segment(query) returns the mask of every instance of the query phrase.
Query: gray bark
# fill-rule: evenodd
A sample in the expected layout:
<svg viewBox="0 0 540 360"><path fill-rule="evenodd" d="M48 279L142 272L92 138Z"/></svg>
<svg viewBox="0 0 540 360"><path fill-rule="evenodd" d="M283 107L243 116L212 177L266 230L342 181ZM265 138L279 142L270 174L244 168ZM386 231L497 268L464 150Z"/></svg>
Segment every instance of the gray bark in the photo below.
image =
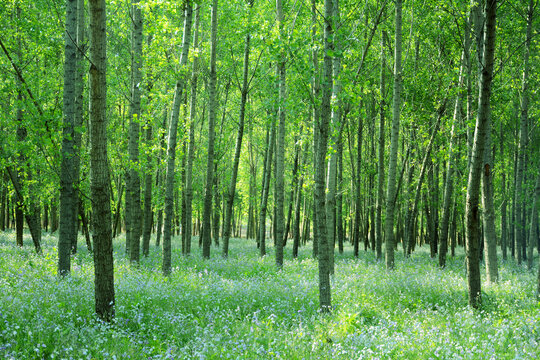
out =
<svg viewBox="0 0 540 360"><path fill-rule="evenodd" d="M193 62L192 67L189 116L189 138L185 172L186 173L185 196L185 227L184 229L186 242L185 244L184 255L189 255L191 251L191 245L193 222L193 212L192 208L193 194L193 182L192 178L195 143L195 121L196 113L197 91L199 68L198 70L199 57L195 56ZM201 8L199 5L196 9L195 26L193 44L194 50L198 49L199 43L199 28Z"/></svg>
<svg viewBox="0 0 540 360"><path fill-rule="evenodd" d="M167 152L167 165L165 179L165 210L163 236L163 247L162 272L167 276L171 271L171 246L172 228L174 217L173 211L174 207L175 166L177 138L177 132L179 117L180 107L183 98L182 94L185 86L185 73L184 69L187 64L191 39L192 11L192 2L188 0L185 5L184 29L183 30L182 51L180 59L180 64L181 72L176 84L171 115L170 125L168 133Z"/></svg>
<svg viewBox="0 0 540 360"><path fill-rule="evenodd" d="M397 165L397 161L399 137L399 130L402 80L401 60L402 54L402 37L401 33L402 25L402 0L396 0L396 9L395 26L396 30L394 50L395 51L394 60L394 77L393 100L393 114L389 163L388 178L386 200L385 235L385 260L387 269L394 269L394 227L395 205L393 200L396 195Z"/></svg>
<svg viewBox="0 0 540 360"><path fill-rule="evenodd" d="M241 88L241 101L240 106L238 128L232 172L231 181L229 187L225 211L225 216L223 240L223 256L227 258L229 247L229 239L231 231L231 227L232 209L235 196L238 170L243 136L244 128L245 111L248 93L249 57L250 52L251 26L251 10L253 5L253 1L251 1L248 17L247 28L247 33L245 39L243 70L243 78Z"/></svg>
<svg viewBox="0 0 540 360"><path fill-rule="evenodd" d="M98 316L105 321L111 321L114 316L115 295L114 286L114 269L111 224L110 189L110 180L107 154L106 81L106 9L105 0L90 0L90 73L89 77L90 83L90 103L89 107L90 125L90 173L93 231L95 279L95 309Z"/></svg>
<svg viewBox="0 0 540 360"><path fill-rule="evenodd" d="M333 48L333 31L331 19L333 12L333 5L332 0L325 0L324 5L325 9L324 16L324 54L323 79L320 120L316 127L317 137L316 161L315 166L315 197L317 216L318 240L319 246L318 250L319 294L320 310L324 313L331 312L330 264L329 251L329 247L327 234L325 194L325 170L326 156L329 133L329 126L331 115L331 106L330 102L332 94L332 82L333 76L331 52Z"/></svg>
<svg viewBox="0 0 540 360"><path fill-rule="evenodd" d="M69 274L70 270L71 250L72 244L76 243L77 231L77 194L75 184L79 180L74 178L76 153L74 141L76 108L76 93L77 47L76 43L77 35L77 0L66 0L66 15L64 41L65 45L64 62L63 116L63 125L60 179L60 213L58 243L58 275L63 276Z"/></svg>
<svg viewBox="0 0 540 360"><path fill-rule="evenodd" d="M213 0L212 6L211 25L211 45L210 66L209 85L208 83L209 101L208 134L208 147L206 171L206 179L204 199L202 239L203 245L202 256L207 259L210 258L211 234L211 229L210 225L211 221L212 199L212 188L214 173L214 153L215 131L215 122L217 109L216 92L216 83L217 79L216 66L217 30L217 22L218 0Z"/></svg>
<svg viewBox="0 0 540 360"><path fill-rule="evenodd" d="M528 132L529 84L529 66L530 46L532 34L532 23L534 11L534 1L530 0L527 21L527 26L525 48L523 60L524 61L522 82L521 89L520 125L518 149L518 159L516 167L515 200L515 243L517 254L518 264L521 264L523 257L522 249L524 245L526 235L524 227L522 225L524 221L522 214L526 200L523 187L524 179L525 155L527 151Z"/></svg>
<svg viewBox="0 0 540 360"><path fill-rule="evenodd" d="M382 259L382 245L383 241L382 224L382 206L384 202L384 162L385 140L385 105L386 105L384 97L385 93L385 75L386 61L384 49L385 45L386 32L382 30L381 37L381 58L380 81L380 107L378 149L377 194L375 226L376 236L376 255L377 259Z"/></svg>
<svg viewBox="0 0 540 360"><path fill-rule="evenodd" d="M469 305L474 308L478 308L481 303L481 284L479 264L479 239L480 213L479 206L480 186L487 133L489 130L490 100L494 61L497 0L488 0L486 4L485 29L483 43L484 47L482 62L484 66L479 81L479 92L478 109L471 158L471 165L469 169L467 188L466 207L466 256L468 283Z"/></svg>
<svg viewBox="0 0 540 360"><path fill-rule="evenodd" d="M284 18L282 0L276 0L276 11L279 30L279 36L282 42L277 62L277 69L279 85L278 110L278 128L277 135L275 177L275 191L274 195L275 199L275 229L274 238L276 246L276 264L279 269L283 266L283 244L284 222L284 171L285 149L286 107L286 70L285 66L286 58L286 52L284 46L285 41Z"/></svg>
<svg viewBox="0 0 540 360"><path fill-rule="evenodd" d="M132 73L131 86L131 98L129 120L129 135L128 150L129 154L128 181L126 185L126 226L130 228L126 235L130 234L130 238L125 240L129 243L130 258L130 262L138 264L140 259L141 212L141 197L139 169L139 134L141 111L141 95L142 75L141 71L142 63L142 31L143 25L141 9L139 5L139 0L132 0L132 62L131 69Z"/></svg>

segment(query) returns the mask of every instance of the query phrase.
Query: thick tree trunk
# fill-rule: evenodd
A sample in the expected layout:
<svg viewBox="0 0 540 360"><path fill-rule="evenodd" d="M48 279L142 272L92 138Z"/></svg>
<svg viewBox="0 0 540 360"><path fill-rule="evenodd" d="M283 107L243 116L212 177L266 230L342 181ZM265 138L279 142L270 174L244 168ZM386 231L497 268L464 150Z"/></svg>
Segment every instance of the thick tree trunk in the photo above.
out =
<svg viewBox="0 0 540 360"><path fill-rule="evenodd" d="M474 308L478 308L481 303L481 284L479 264L479 241L480 211L479 206L480 186L487 133L489 130L490 100L494 61L497 0L487 0L486 7L483 61L484 67L481 74L477 117L474 136L473 146L471 154L471 165L469 171L467 187L466 216L466 251L469 299L469 305Z"/></svg>
<svg viewBox="0 0 540 360"><path fill-rule="evenodd" d="M165 276L171 272L171 242L173 221L175 174L175 167L177 135L177 130L179 118L180 106L183 98L182 94L185 86L185 76L183 69L187 63L191 38L192 12L192 2L188 0L185 5L185 13L181 56L179 65L182 70L177 81L175 91L172 110L167 147L167 164L165 180L166 184L165 189L165 210L163 236L163 251L162 270Z"/></svg>
<svg viewBox="0 0 540 360"><path fill-rule="evenodd" d="M89 77L90 87L90 150L91 188L93 231L95 278L95 309L98 316L105 321L111 321L114 316L115 295L114 286L114 270L111 225L110 190L110 182L107 153L107 140L106 129L107 125L106 110L106 11L105 0L90 0L90 73Z"/></svg>
<svg viewBox="0 0 540 360"><path fill-rule="evenodd" d="M393 102L393 114L390 152L386 201L385 234L385 260L387 269L394 269L394 227L395 205L394 199L396 195L397 165L397 161L399 137L399 130L402 80L401 66L402 48L401 44L402 40L401 30L402 26L402 0L396 0L396 9L395 24L396 32L395 36L394 75Z"/></svg>
<svg viewBox="0 0 540 360"><path fill-rule="evenodd" d="M77 0L66 0L66 15L64 41L65 45L64 64L63 114L63 126L60 179L60 219L58 241L58 275L63 276L69 274L70 270L71 250L72 244L76 243L77 231L77 201L78 195L74 184L79 180L74 178L76 151L74 144L76 100L76 94L75 90L77 63L76 49L77 29Z"/></svg>
<svg viewBox="0 0 540 360"><path fill-rule="evenodd" d="M207 162L206 169L206 181L204 199L203 218L202 241L203 245L202 256L206 259L210 258L211 234L210 222L212 205L212 188L214 173L214 153L215 131L215 121L217 109L216 92L216 81L217 77L216 68L217 29L217 22L218 0L213 0L212 6L211 25L211 44L210 67L210 71L208 88L209 96L208 138Z"/></svg>

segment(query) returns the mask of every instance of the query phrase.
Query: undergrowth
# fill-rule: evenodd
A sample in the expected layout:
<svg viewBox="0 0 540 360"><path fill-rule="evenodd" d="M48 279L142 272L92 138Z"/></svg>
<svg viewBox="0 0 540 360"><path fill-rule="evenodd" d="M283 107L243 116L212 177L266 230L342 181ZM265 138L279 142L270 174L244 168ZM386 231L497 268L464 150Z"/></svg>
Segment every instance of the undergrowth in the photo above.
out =
<svg viewBox="0 0 540 360"><path fill-rule="evenodd" d="M267 257L260 258L253 240L232 239L230 257L224 260L214 247L211 260L202 260L194 238L192 256L184 257L173 247L173 271L169 277L161 276L161 249L152 245L150 256L142 259L139 268L131 266L124 253L123 238L115 240L116 317L112 325L99 322L94 313L92 256L81 246L72 259L72 274L63 280L56 276L57 257L56 236L44 235L43 256L35 255L30 245L15 247L14 233L0 233L0 357L10 359L314 359L536 359L540 357L540 305L535 299L535 275L513 261L500 262L500 282L489 285L483 284L483 303L480 311L467 307L466 277L463 252L448 260L446 269L441 270L425 249L420 249L408 259L397 253L395 270L388 273L371 252L363 252L355 259L350 248L336 258L335 275L332 280L332 301L334 308L330 316L318 314L317 262L310 258L311 248L303 248L297 261L286 250L283 270L277 270L271 248Z"/></svg>

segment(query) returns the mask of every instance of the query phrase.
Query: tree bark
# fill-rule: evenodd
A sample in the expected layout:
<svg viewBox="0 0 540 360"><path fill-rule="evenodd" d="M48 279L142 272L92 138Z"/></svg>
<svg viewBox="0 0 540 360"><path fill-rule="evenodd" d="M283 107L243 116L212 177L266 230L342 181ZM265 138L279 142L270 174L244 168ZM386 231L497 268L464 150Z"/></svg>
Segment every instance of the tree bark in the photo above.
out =
<svg viewBox="0 0 540 360"><path fill-rule="evenodd" d="M315 169L315 196L317 215L317 221L319 249L318 250L319 293L320 311L326 313L331 311L330 265L329 251L329 247L327 234L325 194L325 168L331 110L332 82L333 78L332 61L331 53L333 49L333 31L331 18L333 14L333 0L325 0L324 3L325 10L324 15L324 54L323 79L320 120L316 127L318 143L317 145Z"/></svg>
<svg viewBox="0 0 540 360"><path fill-rule="evenodd" d="M479 264L479 231L480 221L479 198L481 176L483 171L482 167L485 149L485 142L489 124L491 87L493 75L496 23L496 0L486 0L485 17L484 48L482 62L484 66L480 78L478 109L471 158L471 164L468 176L466 204L466 252L468 283L469 305L474 308L478 308L481 303L481 284Z"/></svg>
<svg viewBox="0 0 540 360"><path fill-rule="evenodd" d="M524 61L521 91L521 106L520 125L518 149L518 159L516 167L515 200L515 243L517 254L518 264L521 264L523 257L522 249L524 244L525 234L525 230L522 225L523 221L522 214L525 202L523 186L524 180L525 154L527 151L528 130L529 86L529 67L530 46L532 34L532 23L534 11L534 1L530 0L527 21L527 26L525 47L523 61Z"/></svg>
<svg viewBox="0 0 540 360"><path fill-rule="evenodd" d="M180 105L183 97L182 95L185 85L185 79L184 68L187 64L191 39L192 11L192 2L188 0L185 4L185 11L182 46L182 51L180 59L180 64L181 71L178 79L176 85L171 117L167 147L167 165L165 179L166 184L165 191L165 210L163 236L163 248L162 271L165 275L169 275L171 271L171 241L173 220L175 175L175 167L178 119L179 120Z"/></svg>
<svg viewBox="0 0 540 360"><path fill-rule="evenodd" d="M132 263L138 264L140 259L141 212L141 197L139 169L139 134L141 111L141 95L142 75L141 71L142 65L142 37L143 23L141 9L139 4L139 0L132 0L132 61L131 68L132 74L130 111L129 118L129 140L128 144L129 160L128 171L129 175L126 187L126 199L130 198L126 203L126 227L131 228L125 232L127 237L128 233L131 237L125 240L129 243L129 256Z"/></svg>
<svg viewBox="0 0 540 360"><path fill-rule="evenodd" d="M393 200L396 195L396 175L399 135L402 77L401 63L402 51L402 37L401 33L402 23L402 0L396 0L395 30L396 28L394 51L395 51L394 60L394 77L393 100L393 114L390 152L386 201L385 234L385 260L387 269L394 269L394 227L395 203Z"/></svg>
<svg viewBox="0 0 540 360"><path fill-rule="evenodd" d="M285 66L286 58L285 40L286 36L284 28L284 17L282 4L282 0L276 0L276 8L277 20L279 31L279 37L282 43L280 47L277 62L277 70L279 82L278 113L278 128L277 135L275 177L275 229L274 238L276 245L276 264L278 268L282 268L283 264L283 244L284 222L284 169L285 153L286 107L286 70Z"/></svg>
<svg viewBox="0 0 540 360"><path fill-rule="evenodd" d="M381 58L380 81L380 113L378 148L377 192L376 215L375 221L376 239L376 257L378 260L382 259L382 245L383 241L382 224L382 208L384 201L384 162L385 140L385 89L385 77L386 59L384 50L385 44L386 32L383 30L381 34Z"/></svg>
<svg viewBox="0 0 540 360"><path fill-rule="evenodd" d="M217 109L216 92L216 81L217 77L216 68L217 29L217 22L218 0L213 0L212 6L211 25L211 44L210 67L210 72L208 88L209 96L208 140L208 146L206 172L206 179L203 214L203 220L202 239L203 245L202 256L206 259L210 258L211 234L210 220L211 216L212 202L212 188L214 173L214 153L215 131L215 121Z"/></svg>
<svg viewBox="0 0 540 360"><path fill-rule="evenodd" d="M533 202L531 212L529 243L528 244L528 268L531 272L533 268L533 260L534 256L533 251L534 251L535 241L537 244L539 238L538 229L538 204L540 200L540 172L537 176L535 191L533 195Z"/></svg>
<svg viewBox="0 0 540 360"><path fill-rule="evenodd" d="M107 146L106 89L106 9L105 0L90 0L90 61L91 65L89 78L90 86L90 149L91 189L93 230L95 281L95 311L101 319L108 322L112 320L114 316L115 295L114 284L114 269L111 227L110 182L107 152Z"/></svg>
<svg viewBox="0 0 540 360"><path fill-rule="evenodd" d="M247 26L247 33L245 39L243 70L243 78L240 90L241 94L241 99L239 115L238 132L236 141L231 180L229 185L228 194L225 211L225 218L223 240L223 256L228 258L229 244L229 239L231 231L231 227L232 209L235 196L238 170L242 143L244 128L245 112L247 97L249 90L248 88L249 64L251 30L251 20L252 14L251 10L253 6L254 1L250 1L249 6L249 10Z"/></svg>
<svg viewBox="0 0 540 360"><path fill-rule="evenodd" d="M441 221L439 252L439 266L443 269L446 265L446 256L448 248L448 237L450 217L454 185L454 181L455 151L454 147L456 127L457 122L462 118L462 101L463 93L462 89L464 81L464 72L470 55L469 51L470 47L470 26L471 18L470 15L465 26L464 37L464 48L462 54L458 82L458 92L456 97L452 122L449 147L448 152L448 158L444 191L443 200L443 205Z"/></svg>
<svg viewBox="0 0 540 360"><path fill-rule="evenodd" d="M259 217L258 241L260 254L261 257L266 255L266 218L268 199L269 192L273 152L273 147L276 131L275 125L272 122L271 130L267 130L271 134L267 135L267 147L265 157L265 161L263 173L263 179L261 201Z"/></svg>
<svg viewBox="0 0 540 360"><path fill-rule="evenodd" d="M74 183L79 179L74 179L76 151L74 145L76 98L75 90L77 63L76 49L77 29L77 0L66 0L66 15L64 41L65 45L64 62L63 116L63 125L60 179L60 214L58 242L58 275L64 276L70 273L71 248L77 236L77 195Z"/></svg>

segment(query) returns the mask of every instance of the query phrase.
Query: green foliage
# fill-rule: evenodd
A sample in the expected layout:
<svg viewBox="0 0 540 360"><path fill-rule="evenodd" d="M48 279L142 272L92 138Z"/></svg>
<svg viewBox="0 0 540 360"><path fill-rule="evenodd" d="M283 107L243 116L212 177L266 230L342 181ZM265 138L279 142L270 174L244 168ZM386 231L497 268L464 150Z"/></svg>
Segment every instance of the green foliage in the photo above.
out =
<svg viewBox="0 0 540 360"><path fill-rule="evenodd" d="M259 259L254 243L233 238L229 259L202 260L197 251L189 258L181 257L179 249L173 249L173 272L167 279L159 273L160 252L154 248L149 257L142 260L139 268L133 268L124 254L122 238L115 243L115 278L117 294L116 319L112 325L101 324L93 313L93 258L82 248L73 258L72 275L62 280L56 276L56 238L46 235L43 256L37 257L30 247L18 248L14 246L14 233L0 234L0 357L21 359L48 358L117 359L216 358L268 359L435 358L491 359L536 358L540 355L538 344L540 329L539 305L533 298L534 276L513 262L501 264L499 283L485 288L483 309L473 312L467 304L463 253L449 259L445 270L440 270L423 249L406 259L397 255L398 269L391 273L385 271L371 253L362 253L359 259L351 260L351 247L337 258L333 289L335 308L330 316L318 316L317 263L307 257L312 249L302 248L299 261L286 261L283 271L276 272L272 255Z"/></svg>

